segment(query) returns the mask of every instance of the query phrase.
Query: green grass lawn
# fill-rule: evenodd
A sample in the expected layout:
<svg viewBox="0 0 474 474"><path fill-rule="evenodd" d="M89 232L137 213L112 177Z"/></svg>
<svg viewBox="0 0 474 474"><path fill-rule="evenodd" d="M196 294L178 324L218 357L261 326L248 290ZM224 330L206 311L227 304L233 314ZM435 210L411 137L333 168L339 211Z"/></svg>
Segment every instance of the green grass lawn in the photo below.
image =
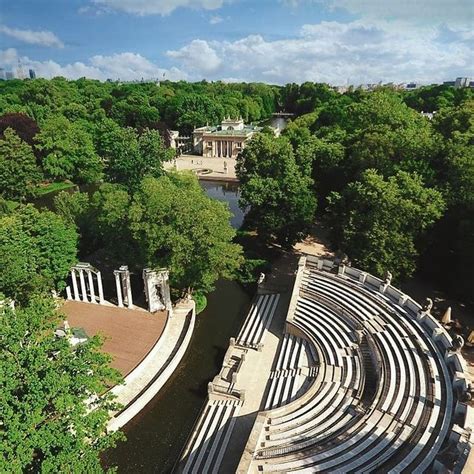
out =
<svg viewBox="0 0 474 474"><path fill-rule="evenodd" d="M206 308L207 304L207 300L206 296L200 293L193 294L193 298L196 304L196 314L200 313Z"/></svg>
<svg viewBox="0 0 474 474"><path fill-rule="evenodd" d="M37 187L35 191L37 196L43 196L52 192L55 192L73 187L75 186L75 184L70 182L55 182L45 185L41 185Z"/></svg>

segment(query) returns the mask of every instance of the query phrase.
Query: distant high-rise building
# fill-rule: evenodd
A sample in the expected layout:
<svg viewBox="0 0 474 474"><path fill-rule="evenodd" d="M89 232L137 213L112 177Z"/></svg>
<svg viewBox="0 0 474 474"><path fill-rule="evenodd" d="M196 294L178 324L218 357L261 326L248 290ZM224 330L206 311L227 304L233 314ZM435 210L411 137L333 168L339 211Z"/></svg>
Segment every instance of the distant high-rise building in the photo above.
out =
<svg viewBox="0 0 474 474"><path fill-rule="evenodd" d="M36 77L36 75L35 70L31 69L29 69L29 75L30 79L35 79Z"/></svg>
<svg viewBox="0 0 474 474"><path fill-rule="evenodd" d="M12 71L7 71L6 70L5 75L6 80L9 80L14 79L14 75Z"/></svg>
<svg viewBox="0 0 474 474"><path fill-rule="evenodd" d="M469 87L470 82L470 78L466 77L459 77L457 78L456 79L454 87L459 88Z"/></svg>
<svg viewBox="0 0 474 474"><path fill-rule="evenodd" d="M0 68L0 80L4 80L6 79L5 72L4 68Z"/></svg>

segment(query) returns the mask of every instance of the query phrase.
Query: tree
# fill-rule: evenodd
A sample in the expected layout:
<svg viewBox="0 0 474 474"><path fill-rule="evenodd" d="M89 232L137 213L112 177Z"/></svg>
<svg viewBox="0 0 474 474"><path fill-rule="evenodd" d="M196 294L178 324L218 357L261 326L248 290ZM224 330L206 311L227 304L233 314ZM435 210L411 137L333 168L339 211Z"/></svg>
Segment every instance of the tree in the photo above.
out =
<svg viewBox="0 0 474 474"><path fill-rule="evenodd" d="M47 292L53 289L60 290L64 288L65 280L72 265L76 263L76 256L77 234L73 226L68 225L57 215L49 211L39 211L30 204L19 208L13 213L0 216L0 260L2 264L2 270L0 274L0 291L8 297L18 301L27 301L33 293Z"/></svg>
<svg viewBox="0 0 474 474"><path fill-rule="evenodd" d="M77 346L72 346L66 337L61 338L54 336L54 331L61 323L62 318L51 298L34 298L28 306L11 309L8 304L0 305L0 471L13 473L30 472L54 473L61 472L102 472L99 455L105 450L114 446L117 440L123 437L120 433L106 434L106 427L110 410L119 409L107 388L121 380L118 372L108 366L112 357L100 352L101 340L96 336Z"/></svg>
<svg viewBox="0 0 474 474"><path fill-rule="evenodd" d="M290 246L300 239L304 237L313 221L316 208L316 201L312 191L313 182L306 166L299 167L291 146L289 142L285 137L276 138L261 134L256 134L237 159L236 170L241 186L241 208L249 207L248 220L257 230L260 237L265 241L275 240L286 247Z"/></svg>
<svg viewBox="0 0 474 474"><path fill-rule="evenodd" d="M13 129L21 139L31 146L33 146L35 137L40 130L35 120L24 114L18 113L8 113L0 117L0 136L4 133L7 128Z"/></svg>
<svg viewBox="0 0 474 474"><path fill-rule="evenodd" d="M44 154L43 167L45 174L52 179L68 179L78 184L85 183L91 183L101 180L103 165L95 150L91 136L77 123L72 123L63 116L52 116L43 125L40 133L36 136L37 146Z"/></svg>
<svg viewBox="0 0 474 474"><path fill-rule="evenodd" d="M11 128L7 128L3 134L3 138L0 139L0 193L4 198L22 200L34 194L34 189L41 179L41 174L39 169L36 164L36 160L31 146L24 142Z"/></svg>
<svg viewBox="0 0 474 474"><path fill-rule="evenodd" d="M472 289L474 285L474 278L471 270L474 264L474 101L467 101L459 106L440 111L434 118L434 125L444 138L439 156L436 165L438 187L443 190L447 203L446 213L433 229L430 235L430 240L425 250L423 258L423 271L429 277L436 280L453 295L460 297L467 301L473 302Z"/></svg>
<svg viewBox="0 0 474 474"><path fill-rule="evenodd" d="M206 292L211 291L218 278L231 278L242 261L240 246L232 242L236 232L230 225L230 212L223 203L208 198L198 183L196 177L190 174L169 174L158 179L145 178L135 195L129 212L131 234L142 255L142 261L153 268L165 267L169 269L172 286L183 291L196 290Z"/></svg>
<svg viewBox="0 0 474 474"><path fill-rule="evenodd" d="M165 147L159 131L146 129L140 136L132 127L124 129L109 123L102 134L100 148L108 163L106 172L111 182L123 184L130 190L136 189L144 176L160 177L164 173L163 163L172 159L174 155L174 150Z"/></svg>
<svg viewBox="0 0 474 474"><path fill-rule="evenodd" d="M342 193L332 193L329 197L328 221L331 228L333 240L341 249L349 255L352 261L363 269L381 276L386 270L390 270L394 276L402 278L412 275L416 267L418 253L417 246L427 230L431 226L442 216L445 204L441 193L434 189L425 187L421 178L417 175L401 171L386 180L374 170L367 170L362 175L360 181L350 183Z"/></svg>
<svg viewBox="0 0 474 474"><path fill-rule="evenodd" d="M75 200L64 196L55 201L62 218L81 227L83 223L89 231L96 231L95 239L110 255L123 259L123 254L140 269L146 266L157 268L165 267L169 269L172 287L182 294L192 291L210 292L218 278L232 278L242 261L242 248L233 242L235 232L230 223L231 214L225 204L207 197L194 175L186 173L170 173L157 178L145 177L132 194L123 185L104 183L89 201L85 196Z"/></svg>

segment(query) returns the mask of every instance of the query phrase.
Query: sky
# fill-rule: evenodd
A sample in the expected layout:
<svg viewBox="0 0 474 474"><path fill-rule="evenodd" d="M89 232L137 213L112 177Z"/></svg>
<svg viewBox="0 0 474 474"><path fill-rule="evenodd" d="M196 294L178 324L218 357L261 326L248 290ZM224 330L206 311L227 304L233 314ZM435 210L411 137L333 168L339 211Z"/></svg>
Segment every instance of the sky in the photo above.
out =
<svg viewBox="0 0 474 474"><path fill-rule="evenodd" d="M474 77L474 1L470 0L0 0L0 68L16 71L19 59L25 70L33 68L38 76L49 78L54 77L135 80L145 79L249 81L258 81L276 84L310 81L341 85L385 82L400 82L438 83L461 76Z"/></svg>

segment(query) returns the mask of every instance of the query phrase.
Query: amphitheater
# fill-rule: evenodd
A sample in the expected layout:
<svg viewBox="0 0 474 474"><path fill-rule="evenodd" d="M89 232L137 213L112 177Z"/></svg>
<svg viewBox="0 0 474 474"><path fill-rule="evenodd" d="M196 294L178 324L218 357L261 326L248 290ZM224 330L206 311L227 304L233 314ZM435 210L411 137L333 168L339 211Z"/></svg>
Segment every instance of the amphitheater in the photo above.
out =
<svg viewBox="0 0 474 474"><path fill-rule="evenodd" d="M445 329L415 302L396 288L365 272L320 258L308 256L300 258L292 291L287 298L279 334L272 323L282 299L278 293L258 294L237 339L232 340L221 372L209 386L209 397L184 450L177 471L186 473L221 472L255 473L260 472L421 472L468 472L471 457L473 417L472 409L465 401L469 385L465 362ZM258 363L259 358L271 357L268 373ZM249 384L249 375L260 370L260 375ZM262 385L260 398L258 379Z"/></svg>

